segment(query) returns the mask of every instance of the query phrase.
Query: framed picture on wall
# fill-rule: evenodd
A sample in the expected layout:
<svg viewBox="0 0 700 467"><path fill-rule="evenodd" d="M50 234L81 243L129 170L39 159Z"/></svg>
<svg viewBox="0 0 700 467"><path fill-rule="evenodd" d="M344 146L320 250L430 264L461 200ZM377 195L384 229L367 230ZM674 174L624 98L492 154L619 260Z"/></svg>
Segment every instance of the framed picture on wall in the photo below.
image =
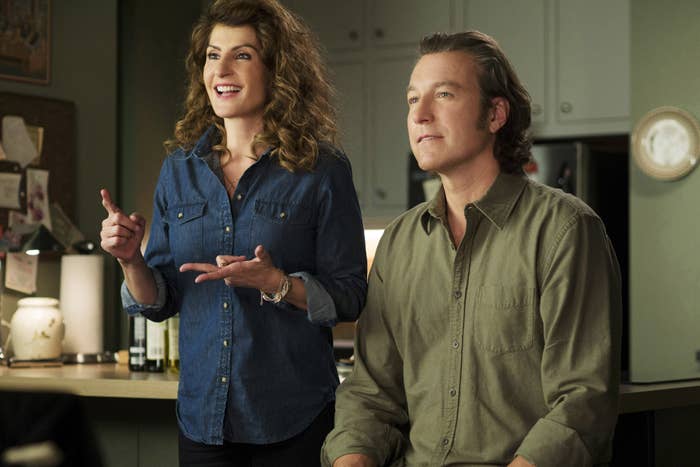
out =
<svg viewBox="0 0 700 467"><path fill-rule="evenodd" d="M1 0L0 5L0 78L39 84L48 84L50 77L50 7L51 0Z"/></svg>

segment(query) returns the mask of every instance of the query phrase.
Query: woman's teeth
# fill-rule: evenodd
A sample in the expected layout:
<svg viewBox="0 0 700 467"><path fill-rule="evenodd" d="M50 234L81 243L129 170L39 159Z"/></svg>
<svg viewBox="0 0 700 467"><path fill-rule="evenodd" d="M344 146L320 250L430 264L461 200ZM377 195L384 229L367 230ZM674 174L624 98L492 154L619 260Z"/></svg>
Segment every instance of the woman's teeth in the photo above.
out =
<svg viewBox="0 0 700 467"><path fill-rule="evenodd" d="M227 86L216 86L215 89L217 93L222 94L228 92L239 92L241 88L237 86L225 85Z"/></svg>

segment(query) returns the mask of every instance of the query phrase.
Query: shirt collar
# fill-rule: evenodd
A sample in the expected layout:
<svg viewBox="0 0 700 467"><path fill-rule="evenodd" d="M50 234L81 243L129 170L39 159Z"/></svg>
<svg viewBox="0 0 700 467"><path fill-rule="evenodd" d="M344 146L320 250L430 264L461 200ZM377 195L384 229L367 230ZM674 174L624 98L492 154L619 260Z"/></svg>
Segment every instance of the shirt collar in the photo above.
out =
<svg viewBox="0 0 700 467"><path fill-rule="evenodd" d="M499 173L495 180L484 196L473 204L486 218L496 226L499 230L503 228L523 190L527 182L525 174L515 174ZM428 202L421 215L421 222L426 234L430 234L434 222L440 222L447 226L446 202L444 190L442 185L434 198Z"/></svg>
<svg viewBox="0 0 700 467"><path fill-rule="evenodd" d="M211 140L216 134L216 129L215 125L211 125L198 140L191 151L189 152L188 156L192 156L207 160L211 155L212 142ZM270 156L274 148L271 146L264 151L258 159L258 161Z"/></svg>
<svg viewBox="0 0 700 467"><path fill-rule="evenodd" d="M195 144L193 148L188 155L201 158L206 156L210 154L212 144L210 139L213 135L215 131L215 126L211 125L198 140Z"/></svg>

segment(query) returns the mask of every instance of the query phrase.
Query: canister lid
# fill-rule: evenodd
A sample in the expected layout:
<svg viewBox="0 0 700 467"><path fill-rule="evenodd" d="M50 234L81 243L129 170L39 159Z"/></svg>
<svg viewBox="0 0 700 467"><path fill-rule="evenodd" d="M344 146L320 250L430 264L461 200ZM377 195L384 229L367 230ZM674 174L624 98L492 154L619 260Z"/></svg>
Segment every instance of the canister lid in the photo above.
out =
<svg viewBox="0 0 700 467"><path fill-rule="evenodd" d="M59 299L48 297L26 297L18 300L17 305L20 307L24 306L29 307L57 307L59 303Z"/></svg>

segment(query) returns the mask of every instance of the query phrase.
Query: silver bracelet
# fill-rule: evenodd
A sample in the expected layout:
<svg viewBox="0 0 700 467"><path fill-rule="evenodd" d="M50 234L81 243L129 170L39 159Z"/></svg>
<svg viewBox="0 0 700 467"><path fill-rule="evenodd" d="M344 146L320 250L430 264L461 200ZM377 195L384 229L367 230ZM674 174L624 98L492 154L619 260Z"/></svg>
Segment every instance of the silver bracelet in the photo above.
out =
<svg viewBox="0 0 700 467"><path fill-rule="evenodd" d="M270 302L275 304L281 302L289 291L291 282L289 276L283 273L283 275L277 290L274 294L269 294L260 289L260 304L262 307L264 301Z"/></svg>

